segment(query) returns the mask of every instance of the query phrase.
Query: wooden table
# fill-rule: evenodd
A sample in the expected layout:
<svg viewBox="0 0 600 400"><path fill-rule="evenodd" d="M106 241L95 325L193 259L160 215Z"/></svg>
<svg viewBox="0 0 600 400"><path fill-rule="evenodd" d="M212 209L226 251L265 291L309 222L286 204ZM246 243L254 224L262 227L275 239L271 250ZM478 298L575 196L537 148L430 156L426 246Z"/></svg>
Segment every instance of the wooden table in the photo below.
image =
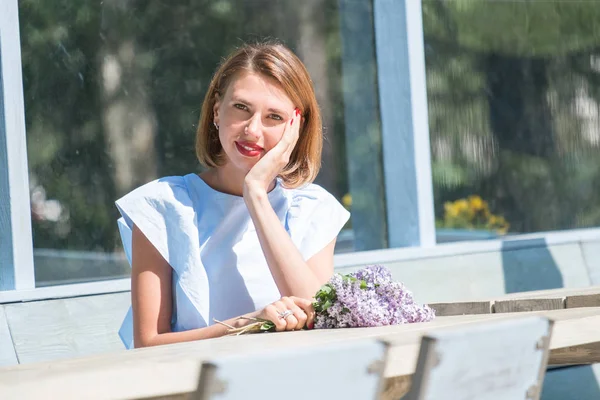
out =
<svg viewBox="0 0 600 400"><path fill-rule="evenodd" d="M223 338L118 352L83 358L22 365L0 369L0 394L3 399L57 398L62 399L150 398L191 392L196 389L201 361L225 355L259 353L283 348L326 345L337 341L373 338L385 340L391 344L385 372L386 377L410 376L414 371L421 339L424 334L434 330L479 323L485 321L512 318L528 315L542 315L554 320L555 324L550 346L551 350L550 365L556 365L600 362L600 306L546 311L437 317L434 322L375 328L324 330L262 334Z"/></svg>

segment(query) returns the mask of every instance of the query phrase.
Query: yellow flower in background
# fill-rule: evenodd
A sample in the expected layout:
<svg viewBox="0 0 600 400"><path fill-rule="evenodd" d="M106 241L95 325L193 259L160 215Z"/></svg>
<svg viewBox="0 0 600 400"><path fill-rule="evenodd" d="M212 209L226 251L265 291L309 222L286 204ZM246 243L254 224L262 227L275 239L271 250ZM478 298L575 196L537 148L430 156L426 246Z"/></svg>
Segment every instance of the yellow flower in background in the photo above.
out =
<svg viewBox="0 0 600 400"><path fill-rule="evenodd" d="M487 206L480 196L474 195L468 197L469 203L471 208L477 211L482 210Z"/></svg>
<svg viewBox="0 0 600 400"><path fill-rule="evenodd" d="M447 202L444 205L445 210L445 214L451 217L455 217L458 216L459 212L459 209L453 204L455 203Z"/></svg>
<svg viewBox="0 0 600 400"><path fill-rule="evenodd" d="M464 199L460 199L455 202L455 206L457 207L459 211L465 211L469 209L469 203Z"/></svg>
<svg viewBox="0 0 600 400"><path fill-rule="evenodd" d="M507 233L510 225L503 216L494 215L490 210L487 202L477 195L472 195L467 198L444 203L444 218L438 225L448 228L465 229L484 229L494 231L502 235Z"/></svg>
<svg viewBox="0 0 600 400"><path fill-rule="evenodd" d="M351 194L347 193L342 198L342 203L347 209L351 208L352 204L352 198Z"/></svg>

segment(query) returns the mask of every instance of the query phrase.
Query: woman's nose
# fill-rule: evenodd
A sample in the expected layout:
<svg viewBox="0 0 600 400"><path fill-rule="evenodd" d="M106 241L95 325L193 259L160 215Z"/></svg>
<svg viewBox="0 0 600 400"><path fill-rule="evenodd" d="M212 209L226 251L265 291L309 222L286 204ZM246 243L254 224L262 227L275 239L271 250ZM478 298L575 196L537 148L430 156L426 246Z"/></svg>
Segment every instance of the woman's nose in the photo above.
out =
<svg viewBox="0 0 600 400"><path fill-rule="evenodd" d="M261 121L259 113L255 113L248 122L248 124L246 128L246 134L253 137L253 138L257 139L260 137L261 127Z"/></svg>

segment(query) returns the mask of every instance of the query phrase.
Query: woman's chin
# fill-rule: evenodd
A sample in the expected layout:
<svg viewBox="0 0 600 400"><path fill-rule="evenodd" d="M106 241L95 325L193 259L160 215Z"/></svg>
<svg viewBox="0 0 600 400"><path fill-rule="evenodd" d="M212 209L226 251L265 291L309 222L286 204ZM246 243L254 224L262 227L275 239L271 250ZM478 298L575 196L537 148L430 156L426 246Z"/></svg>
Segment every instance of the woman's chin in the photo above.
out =
<svg viewBox="0 0 600 400"><path fill-rule="evenodd" d="M245 175L253 168L257 161L241 160L236 160L235 167L236 169Z"/></svg>

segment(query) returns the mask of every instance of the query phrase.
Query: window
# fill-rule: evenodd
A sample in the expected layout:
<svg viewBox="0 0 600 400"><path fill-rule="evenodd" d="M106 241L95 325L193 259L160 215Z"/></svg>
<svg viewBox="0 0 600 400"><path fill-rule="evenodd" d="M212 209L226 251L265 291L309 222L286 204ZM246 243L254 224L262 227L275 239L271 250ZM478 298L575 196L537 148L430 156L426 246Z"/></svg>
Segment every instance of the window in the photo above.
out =
<svg viewBox="0 0 600 400"><path fill-rule="evenodd" d="M423 0L423 9L433 180L438 241L496 237L501 235L600 226L600 162L600 40L597 33L600 27L600 4L596 2L544 1L472 2Z"/></svg>
<svg viewBox="0 0 600 400"><path fill-rule="evenodd" d="M199 170L194 150L195 130L203 97L215 67L224 55L243 42L269 37L280 39L299 54L311 73L322 109L326 134L322 171L316 181L347 205L353 200L353 217L371 222L360 231L353 232L351 222L339 238L338 251L384 247L385 237L382 172L371 5L333 0L313 0L309 6L302 2L263 0L229 0L186 2L110 1L98 2L61 0L52 2L21 0L19 4L26 128L31 194L36 286L128 277L130 270L122 251L116 223L118 216L114 200L140 185L162 176L179 175Z"/></svg>

